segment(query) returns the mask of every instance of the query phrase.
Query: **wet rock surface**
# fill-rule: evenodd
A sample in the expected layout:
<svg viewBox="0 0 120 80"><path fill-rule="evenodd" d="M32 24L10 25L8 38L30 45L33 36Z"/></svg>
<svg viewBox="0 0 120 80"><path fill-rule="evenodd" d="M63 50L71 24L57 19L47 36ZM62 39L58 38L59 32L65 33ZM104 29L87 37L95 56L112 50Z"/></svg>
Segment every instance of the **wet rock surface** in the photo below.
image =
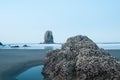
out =
<svg viewBox="0 0 120 80"><path fill-rule="evenodd" d="M45 59L44 65L43 72L42 72L45 78L45 80L120 80L120 64L118 60L114 57L113 57L107 52L103 49L100 49L92 40L85 36L78 35L78 36L73 37L69 38L65 44L63 44L61 49L53 50L54 51L49 51L46 56Z"/></svg>
<svg viewBox="0 0 120 80"><path fill-rule="evenodd" d="M54 41L52 31L46 31L45 35L44 36L44 43L46 44L50 44L54 43Z"/></svg>

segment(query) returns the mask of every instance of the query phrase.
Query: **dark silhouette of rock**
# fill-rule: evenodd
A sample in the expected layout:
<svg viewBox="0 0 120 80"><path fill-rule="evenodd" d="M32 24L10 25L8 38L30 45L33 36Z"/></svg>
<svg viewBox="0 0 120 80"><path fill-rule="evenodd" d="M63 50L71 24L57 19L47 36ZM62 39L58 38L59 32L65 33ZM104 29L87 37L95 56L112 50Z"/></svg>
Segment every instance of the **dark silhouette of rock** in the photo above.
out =
<svg viewBox="0 0 120 80"><path fill-rule="evenodd" d="M13 45L15 46L9 46L12 48L19 48L19 46L17 45Z"/></svg>
<svg viewBox="0 0 120 80"><path fill-rule="evenodd" d="M1 43L0 41L0 45L4 45Z"/></svg>
<svg viewBox="0 0 120 80"><path fill-rule="evenodd" d="M25 45L22 46L24 47L31 47L25 44Z"/></svg>
<svg viewBox="0 0 120 80"><path fill-rule="evenodd" d="M46 31L46 32L44 36L44 43L47 44L53 44L54 42L52 31Z"/></svg>
<svg viewBox="0 0 120 80"><path fill-rule="evenodd" d="M61 49L57 49L57 50L50 51L46 54L43 71L42 72L44 76L45 80L120 80L120 62L114 57L113 57L107 52L103 49L100 49L92 40L85 36L78 35L78 36L73 37L69 38L65 44L63 44Z"/></svg>

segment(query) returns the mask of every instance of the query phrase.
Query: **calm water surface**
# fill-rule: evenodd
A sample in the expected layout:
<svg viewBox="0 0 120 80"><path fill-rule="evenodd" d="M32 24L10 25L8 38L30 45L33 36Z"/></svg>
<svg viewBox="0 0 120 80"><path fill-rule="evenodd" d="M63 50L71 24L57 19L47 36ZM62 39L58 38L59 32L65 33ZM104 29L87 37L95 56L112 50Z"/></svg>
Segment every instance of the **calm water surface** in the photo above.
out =
<svg viewBox="0 0 120 80"><path fill-rule="evenodd" d="M35 67L31 68L26 71L22 73L18 76L15 78L18 80L43 80L43 77L41 72L42 72L43 65L42 65Z"/></svg>

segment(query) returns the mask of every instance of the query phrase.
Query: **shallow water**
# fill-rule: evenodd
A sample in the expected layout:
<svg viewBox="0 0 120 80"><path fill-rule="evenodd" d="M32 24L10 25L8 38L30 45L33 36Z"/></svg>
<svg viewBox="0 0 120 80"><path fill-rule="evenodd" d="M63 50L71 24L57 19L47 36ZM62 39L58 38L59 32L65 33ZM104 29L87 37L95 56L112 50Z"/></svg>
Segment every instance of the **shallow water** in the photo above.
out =
<svg viewBox="0 0 120 80"><path fill-rule="evenodd" d="M102 44L97 44L100 48L109 49L120 49L120 43L116 44L108 43L110 44L104 44L100 43Z"/></svg>
<svg viewBox="0 0 120 80"><path fill-rule="evenodd" d="M0 46L0 49L51 49L49 50L55 49L59 49L61 46L61 44L44 44L30 43L14 43L12 44L5 44L4 46ZM24 47L24 45L27 45L27 47ZM14 46L19 46L17 47L12 47Z"/></svg>
<svg viewBox="0 0 120 80"><path fill-rule="evenodd" d="M63 43L55 44L44 44L30 43L15 43L11 44L5 44L4 46L0 46L0 49L51 49L49 50L56 49L60 49L62 44ZM109 49L120 49L120 43L106 43L108 44L104 43L97 43L97 44L100 48ZM23 45L27 45L29 47L23 47ZM20 46L18 47L10 47L12 46Z"/></svg>
<svg viewBox="0 0 120 80"><path fill-rule="evenodd" d="M43 80L43 77L41 72L42 72L43 65L39 65L41 66L38 66L31 68L17 76L16 79L19 80Z"/></svg>

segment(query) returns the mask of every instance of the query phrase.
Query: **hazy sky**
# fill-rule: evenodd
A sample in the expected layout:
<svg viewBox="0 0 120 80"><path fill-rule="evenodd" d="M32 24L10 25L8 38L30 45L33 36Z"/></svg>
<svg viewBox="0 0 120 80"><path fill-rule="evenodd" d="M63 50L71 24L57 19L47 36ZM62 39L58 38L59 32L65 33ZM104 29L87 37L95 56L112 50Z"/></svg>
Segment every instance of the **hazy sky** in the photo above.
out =
<svg viewBox="0 0 120 80"><path fill-rule="evenodd" d="M6 43L15 43L13 42L21 43L28 42L26 43L33 42L37 42L35 43L42 42L43 40L44 34L46 30L52 30L54 35L55 42L65 42L68 37L76 35L86 35L92 39L97 42L105 42L116 41L120 41L120 0L0 0L0 41Z"/></svg>

